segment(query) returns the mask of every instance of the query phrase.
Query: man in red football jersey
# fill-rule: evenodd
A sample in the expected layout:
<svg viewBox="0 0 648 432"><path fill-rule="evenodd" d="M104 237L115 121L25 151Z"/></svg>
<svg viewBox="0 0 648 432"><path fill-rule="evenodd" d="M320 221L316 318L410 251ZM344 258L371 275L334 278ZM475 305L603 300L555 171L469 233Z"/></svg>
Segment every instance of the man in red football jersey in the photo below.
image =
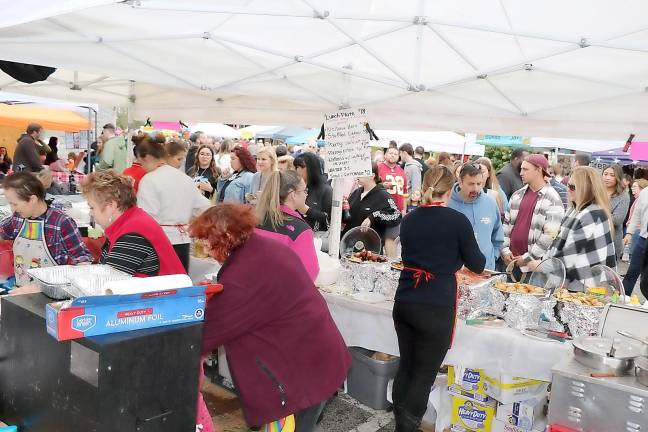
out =
<svg viewBox="0 0 648 432"><path fill-rule="evenodd" d="M405 173L402 167L398 164L399 156L399 152L397 148L390 147L386 151L384 157L384 162L378 165L378 169L384 188L389 192L402 214L405 215L405 200L407 192L407 181ZM386 238L385 243L385 253L391 257L395 257L396 251L394 240L400 235L400 226L388 228L385 234Z"/></svg>

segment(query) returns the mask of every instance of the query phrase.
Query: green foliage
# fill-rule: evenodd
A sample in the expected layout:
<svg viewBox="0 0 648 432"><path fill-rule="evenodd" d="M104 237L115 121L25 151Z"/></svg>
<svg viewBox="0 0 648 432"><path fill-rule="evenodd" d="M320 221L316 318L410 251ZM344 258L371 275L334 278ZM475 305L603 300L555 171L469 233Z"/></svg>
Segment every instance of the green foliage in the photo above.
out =
<svg viewBox="0 0 648 432"><path fill-rule="evenodd" d="M507 164L510 160L512 149L508 147L492 146L485 146L485 156L489 158L492 162L494 170L499 171L503 166Z"/></svg>

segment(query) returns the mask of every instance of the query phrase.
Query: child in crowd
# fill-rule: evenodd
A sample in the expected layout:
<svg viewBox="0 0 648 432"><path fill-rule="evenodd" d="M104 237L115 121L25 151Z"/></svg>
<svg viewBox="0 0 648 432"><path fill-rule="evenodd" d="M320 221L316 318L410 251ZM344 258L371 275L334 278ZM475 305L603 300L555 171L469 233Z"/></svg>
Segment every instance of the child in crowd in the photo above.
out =
<svg viewBox="0 0 648 432"><path fill-rule="evenodd" d="M414 191L410 196L407 206L407 211L408 213L415 209L420 205L421 197L421 192L419 191Z"/></svg>

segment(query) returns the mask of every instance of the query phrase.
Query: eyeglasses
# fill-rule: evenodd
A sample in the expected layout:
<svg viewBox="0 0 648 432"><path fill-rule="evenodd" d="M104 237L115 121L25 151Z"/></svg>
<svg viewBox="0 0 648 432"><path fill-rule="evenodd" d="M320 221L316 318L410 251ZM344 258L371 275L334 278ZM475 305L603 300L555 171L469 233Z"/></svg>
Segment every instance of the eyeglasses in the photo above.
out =
<svg viewBox="0 0 648 432"><path fill-rule="evenodd" d="M305 188L301 190L294 190L295 193L302 192L306 195L308 195L308 188Z"/></svg>
<svg viewBox="0 0 648 432"><path fill-rule="evenodd" d="M569 185L568 183L568 186L569 190L573 192L576 191L576 185L570 183Z"/></svg>

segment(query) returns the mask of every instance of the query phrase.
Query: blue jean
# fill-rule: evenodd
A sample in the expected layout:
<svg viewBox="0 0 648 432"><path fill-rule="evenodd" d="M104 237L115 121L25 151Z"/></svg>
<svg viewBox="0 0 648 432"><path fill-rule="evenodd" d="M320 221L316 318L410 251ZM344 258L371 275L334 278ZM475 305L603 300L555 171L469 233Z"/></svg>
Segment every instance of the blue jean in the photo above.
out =
<svg viewBox="0 0 648 432"><path fill-rule="evenodd" d="M644 262L647 240L642 237L639 237L633 251L631 248L632 255L626 275L623 279L623 283L626 295L631 295L642 270Z"/></svg>

